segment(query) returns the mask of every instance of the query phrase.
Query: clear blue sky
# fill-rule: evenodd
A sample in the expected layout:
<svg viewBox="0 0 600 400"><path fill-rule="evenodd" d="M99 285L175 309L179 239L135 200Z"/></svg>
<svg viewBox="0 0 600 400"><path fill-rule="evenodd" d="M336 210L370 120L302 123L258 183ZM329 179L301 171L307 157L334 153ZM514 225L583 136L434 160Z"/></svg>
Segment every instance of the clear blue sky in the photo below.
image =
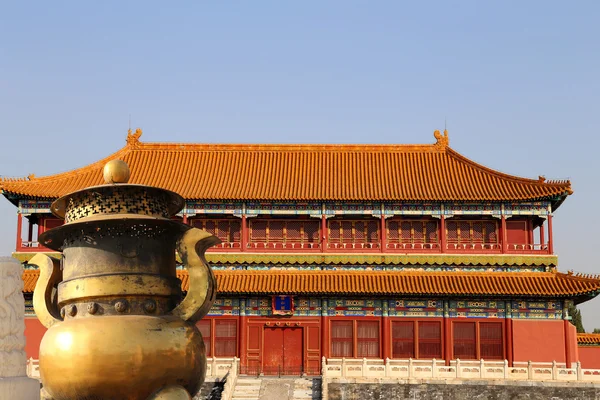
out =
<svg viewBox="0 0 600 400"><path fill-rule="evenodd" d="M433 143L433 129L442 129L447 118L451 146L471 159L504 172L528 177L571 178L575 192L555 214L555 239L560 269L599 273L600 189L598 183L600 134L595 127L600 119L600 36L598 27L599 1L507 1L403 2L399 1L207 2L103 2L5 2L0 5L0 125L1 143L0 175L7 176L45 175L80 167L106 156L124 146L130 113L133 127L143 127L142 141L289 143ZM14 251L16 211L3 197L0 201L0 255ZM582 306L585 328L600 327L600 298Z"/></svg>

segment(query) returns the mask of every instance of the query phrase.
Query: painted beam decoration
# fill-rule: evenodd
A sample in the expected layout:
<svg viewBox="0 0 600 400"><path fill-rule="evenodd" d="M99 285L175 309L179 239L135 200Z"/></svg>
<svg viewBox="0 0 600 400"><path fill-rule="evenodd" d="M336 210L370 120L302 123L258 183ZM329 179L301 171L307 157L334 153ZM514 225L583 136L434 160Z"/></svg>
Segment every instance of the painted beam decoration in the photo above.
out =
<svg viewBox="0 0 600 400"><path fill-rule="evenodd" d="M285 295L278 295L272 297L272 314L275 315L284 315L284 316L288 315L290 316L294 314L294 300L293 296Z"/></svg>
<svg viewBox="0 0 600 400"><path fill-rule="evenodd" d="M241 203L188 201L182 212L187 215L210 214L226 214L239 216L278 215L307 215L313 217L324 215L328 217L347 215L361 215L377 217L383 216L388 217L407 215L414 216L440 216L451 217L455 215L487 215L497 217L504 215L508 217L520 215L531 215L546 218L550 213L550 201L508 203L488 202L475 203L471 202L458 202L406 203L356 202L254 202ZM23 200L25 210L37 210L33 204L36 201ZM41 206L45 202L39 202Z"/></svg>
<svg viewBox="0 0 600 400"><path fill-rule="evenodd" d="M450 300L448 306L448 316L452 318L460 317L469 318L506 318L506 305L505 301L497 300L464 300L458 301L454 300Z"/></svg>
<svg viewBox="0 0 600 400"><path fill-rule="evenodd" d="M563 306L562 302L557 300L549 301L544 301L516 300L511 301L511 315L513 319L563 319Z"/></svg>
<svg viewBox="0 0 600 400"><path fill-rule="evenodd" d="M25 215L38 214L51 214L50 208L52 201L38 200L20 200L18 207L18 213Z"/></svg>
<svg viewBox="0 0 600 400"><path fill-rule="evenodd" d="M396 299L394 300L387 300L388 306L388 315L391 317L444 317L444 304L443 300L435 299Z"/></svg>

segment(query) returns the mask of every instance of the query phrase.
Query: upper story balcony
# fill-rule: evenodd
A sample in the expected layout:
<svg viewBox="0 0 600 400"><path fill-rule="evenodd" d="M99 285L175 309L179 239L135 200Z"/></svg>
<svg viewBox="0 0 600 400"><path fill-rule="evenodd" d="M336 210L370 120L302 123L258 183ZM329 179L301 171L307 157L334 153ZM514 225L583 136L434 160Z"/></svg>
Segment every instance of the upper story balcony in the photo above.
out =
<svg viewBox="0 0 600 400"><path fill-rule="evenodd" d="M365 253L395 253L400 254L423 253L476 254L505 254L542 255L553 254L552 247L551 225L541 218L533 217L494 218L490 217L419 218L403 217L384 218L336 217L329 218L257 217L243 217L223 216L219 217L195 217L182 219L184 223L208 231L221 239L222 243L210 249L211 252L286 252ZM20 215L19 222L16 252L31 252L50 251L37 243L37 237L45 231L61 225L63 221L46 216L40 216L23 219Z"/></svg>

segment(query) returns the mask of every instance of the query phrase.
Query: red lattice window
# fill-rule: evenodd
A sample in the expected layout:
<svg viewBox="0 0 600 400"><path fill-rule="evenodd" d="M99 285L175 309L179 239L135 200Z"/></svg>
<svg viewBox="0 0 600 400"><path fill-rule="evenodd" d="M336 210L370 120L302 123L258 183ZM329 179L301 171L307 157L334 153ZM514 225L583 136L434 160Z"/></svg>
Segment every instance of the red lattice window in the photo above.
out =
<svg viewBox="0 0 600 400"><path fill-rule="evenodd" d="M418 358L442 358L441 326L441 322L428 321L426 322L418 322L418 331L419 335L418 342Z"/></svg>
<svg viewBox="0 0 600 400"><path fill-rule="evenodd" d="M316 220L254 220L250 222L250 243L260 242L275 243L319 243L319 235L320 221Z"/></svg>
<svg viewBox="0 0 600 400"><path fill-rule="evenodd" d="M211 320L207 319L203 319L196 324L202 336L204 343L206 351L206 356L211 356Z"/></svg>
<svg viewBox="0 0 600 400"><path fill-rule="evenodd" d="M374 220L344 220L340 221L328 221L329 241L331 243L375 243L379 241L379 222Z"/></svg>
<svg viewBox="0 0 600 400"><path fill-rule="evenodd" d="M481 322L479 326L480 332L480 358L487 359L497 359L501 360L504 359L503 348L503 327L502 323L496 322Z"/></svg>
<svg viewBox="0 0 600 400"><path fill-rule="evenodd" d="M240 242L241 238L241 223L239 220L231 219L192 219L192 226L206 231L218 237L223 243Z"/></svg>
<svg viewBox="0 0 600 400"><path fill-rule="evenodd" d="M392 340L393 344L392 353L392 358L415 358L414 333L414 321L399 321L392 323Z"/></svg>
<svg viewBox="0 0 600 400"><path fill-rule="evenodd" d="M467 359L477 359L476 336L476 326L475 322L454 322L453 325L454 347L454 358Z"/></svg>
<svg viewBox="0 0 600 400"><path fill-rule="evenodd" d="M357 321L357 357L379 357L379 323L376 321Z"/></svg>
<svg viewBox="0 0 600 400"><path fill-rule="evenodd" d="M331 357L353 357L353 321L331 321Z"/></svg>
<svg viewBox="0 0 600 400"><path fill-rule="evenodd" d="M237 321L233 320L215 320L215 349L214 353L216 357L222 356L225 357L232 357L237 355Z"/></svg>
<svg viewBox="0 0 600 400"><path fill-rule="evenodd" d="M497 221L490 221L486 220L482 221L462 221L446 221L447 239L449 243L470 244L498 244L498 226Z"/></svg>
<svg viewBox="0 0 600 400"><path fill-rule="evenodd" d="M394 220L388 220L387 223L388 243L416 243L420 244L425 243L438 243L438 221L416 220L404 220L400 221Z"/></svg>

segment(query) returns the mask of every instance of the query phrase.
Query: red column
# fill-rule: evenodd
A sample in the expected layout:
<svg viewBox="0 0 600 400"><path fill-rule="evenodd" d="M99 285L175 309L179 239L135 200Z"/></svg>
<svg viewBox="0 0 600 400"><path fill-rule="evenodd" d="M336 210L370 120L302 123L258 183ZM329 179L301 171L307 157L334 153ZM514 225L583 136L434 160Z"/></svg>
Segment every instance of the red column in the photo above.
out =
<svg viewBox="0 0 600 400"><path fill-rule="evenodd" d="M570 335L569 324L571 323L567 320L563 320L564 324L565 349L566 366L567 368L571 368L571 348L570 343L572 339Z"/></svg>
<svg viewBox="0 0 600 400"><path fill-rule="evenodd" d="M22 214L18 212L17 234L16 243L16 250L18 251L22 246L22 236L21 238L22 230Z"/></svg>
<svg viewBox="0 0 600 400"><path fill-rule="evenodd" d="M506 346L506 357L508 361L508 366L513 366L513 347L512 322L512 318L508 318L507 317L505 326Z"/></svg>
<svg viewBox="0 0 600 400"><path fill-rule="evenodd" d="M321 334L322 332L321 347L322 357L330 358L329 343L329 324L328 317L324 315L322 315L321 320Z"/></svg>
<svg viewBox="0 0 600 400"><path fill-rule="evenodd" d="M386 225L386 221L384 216L382 213L381 218L381 225L380 229L381 241L380 239L381 247L381 252L386 252L387 250L387 242Z"/></svg>
<svg viewBox="0 0 600 400"><path fill-rule="evenodd" d="M452 343L451 326L451 322L448 316L444 316L444 353L445 363L447 366L450 365L450 361L452 358Z"/></svg>
<svg viewBox="0 0 600 400"><path fill-rule="evenodd" d="M386 316L382 316L382 336L381 338L383 342L383 359L390 358L392 357L391 350L391 324L390 319ZM383 301L388 301L384 299Z"/></svg>
<svg viewBox="0 0 600 400"><path fill-rule="evenodd" d="M325 214L322 214L321 223L321 239L322 237L321 244L321 252L326 252L328 245L327 224L327 220Z"/></svg>
<svg viewBox="0 0 600 400"><path fill-rule="evenodd" d="M548 250L549 254L553 254L553 237L552 222L552 218L553 218L551 214L549 214L548 217Z"/></svg>
<svg viewBox="0 0 600 400"><path fill-rule="evenodd" d="M187 214L184 213L182 217L182 221L184 225L185 223L187 226L188 222L188 218Z"/></svg>
<svg viewBox="0 0 600 400"><path fill-rule="evenodd" d="M241 230L242 228L241 237L241 251L245 251L247 247L248 238L247 233L248 229L247 228L247 220L246 215L242 215Z"/></svg>
<svg viewBox="0 0 600 400"><path fill-rule="evenodd" d="M545 227L543 221L539 228L540 230L539 235L540 233L540 242L541 248L542 250L545 244L545 231L544 233Z"/></svg>
<svg viewBox="0 0 600 400"><path fill-rule="evenodd" d="M508 248L507 238L506 219L505 215L501 215L501 224L502 244L502 253L506 253Z"/></svg>
<svg viewBox="0 0 600 400"><path fill-rule="evenodd" d="M240 366L247 366L247 333L248 329L247 324L247 317L243 308L245 308L245 301L241 308L240 313L240 333L239 348Z"/></svg>
<svg viewBox="0 0 600 400"><path fill-rule="evenodd" d="M28 242L32 242L33 240L33 224L30 222L28 222Z"/></svg>
<svg viewBox="0 0 600 400"><path fill-rule="evenodd" d="M447 249L446 248L446 241L447 237L446 237L445 216L441 214L440 223L440 251L441 253L445 253Z"/></svg>

